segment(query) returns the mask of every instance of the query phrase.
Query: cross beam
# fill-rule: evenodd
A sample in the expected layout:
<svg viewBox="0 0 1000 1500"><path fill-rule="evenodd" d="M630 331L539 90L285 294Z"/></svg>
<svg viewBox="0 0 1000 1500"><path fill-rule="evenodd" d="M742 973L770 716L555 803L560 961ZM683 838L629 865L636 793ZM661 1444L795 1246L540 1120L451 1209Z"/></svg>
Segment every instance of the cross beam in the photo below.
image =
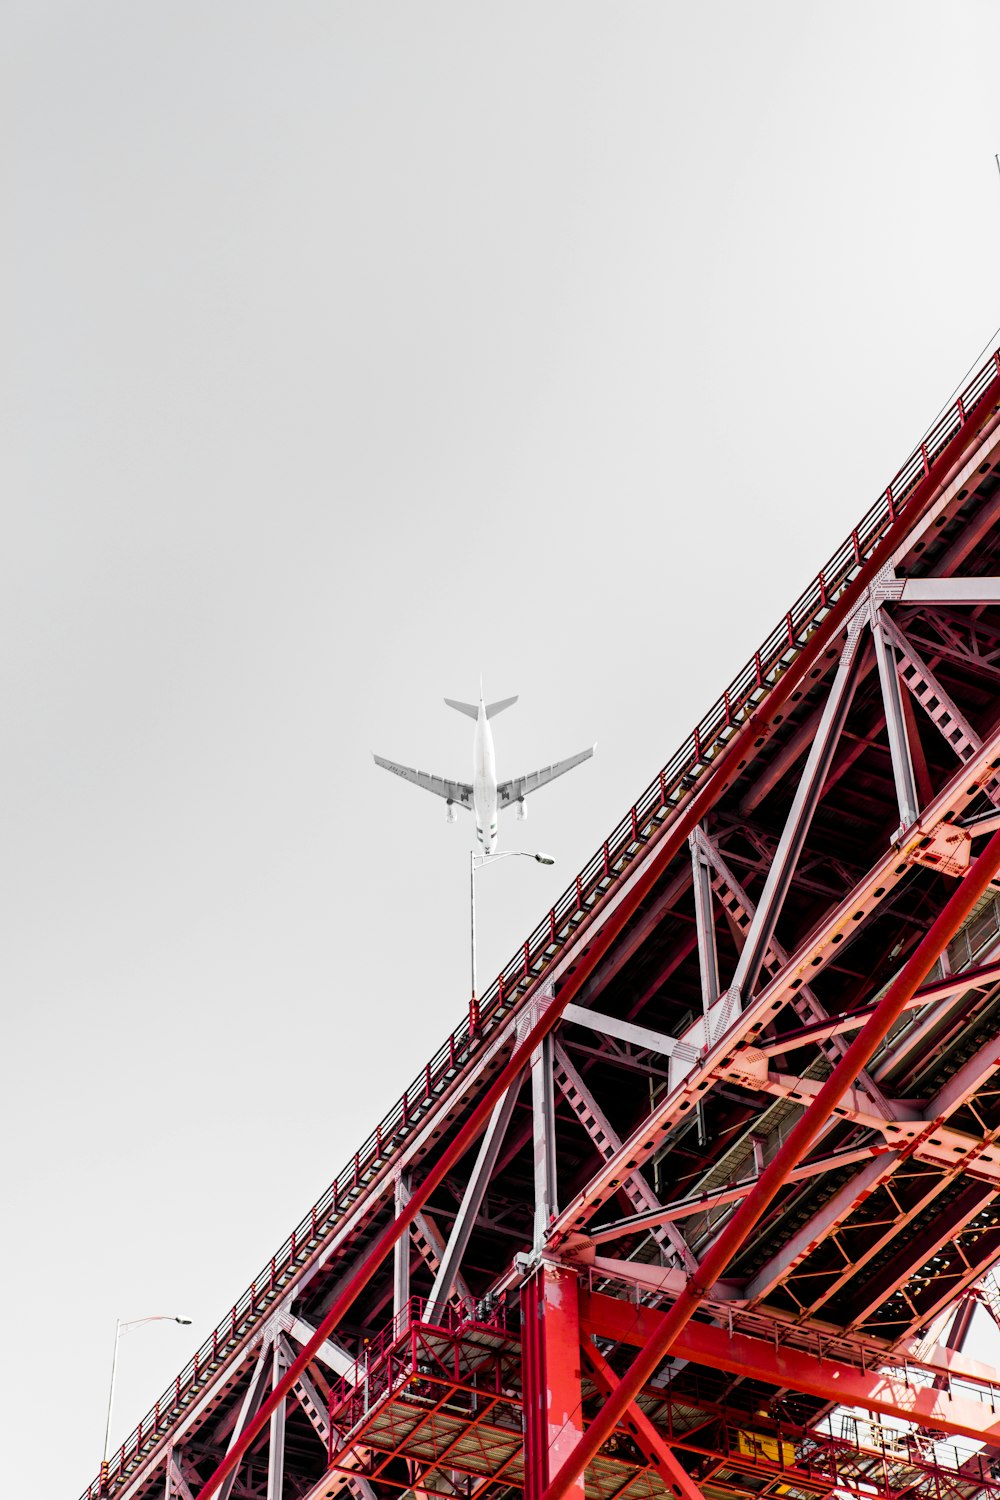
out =
<svg viewBox="0 0 1000 1500"><path fill-rule="evenodd" d="M864 1369L837 1359L819 1357L814 1349L804 1350L703 1322L690 1322L674 1341L672 1353L691 1362L792 1390L839 1405L856 1406L890 1417L979 1442L1000 1444L1000 1373L983 1365L985 1394L993 1396L993 1407L970 1389L969 1395L957 1394L950 1369L943 1364L937 1373L952 1385L952 1393L935 1387L933 1375L921 1384L914 1377L919 1371ZM670 1314L585 1289L581 1293L581 1333L641 1347L659 1338Z"/></svg>

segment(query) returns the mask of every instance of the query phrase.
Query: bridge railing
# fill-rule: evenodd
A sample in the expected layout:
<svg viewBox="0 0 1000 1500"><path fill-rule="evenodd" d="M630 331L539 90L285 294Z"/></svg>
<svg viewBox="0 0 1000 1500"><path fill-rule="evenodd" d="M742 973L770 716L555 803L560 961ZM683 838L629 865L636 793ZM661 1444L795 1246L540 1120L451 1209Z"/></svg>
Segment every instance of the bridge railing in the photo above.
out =
<svg viewBox="0 0 1000 1500"><path fill-rule="evenodd" d="M905 515L915 490L1000 377L1000 353L997 349L928 432L869 510L783 617L500 973L481 1000L473 999L463 1019L218 1326L112 1458L107 1473L89 1486L81 1500L90 1500L122 1482L240 1342L389 1161L483 1043L572 936L577 924L615 887L656 829L711 769L713 760L755 707L762 702L883 539Z"/></svg>

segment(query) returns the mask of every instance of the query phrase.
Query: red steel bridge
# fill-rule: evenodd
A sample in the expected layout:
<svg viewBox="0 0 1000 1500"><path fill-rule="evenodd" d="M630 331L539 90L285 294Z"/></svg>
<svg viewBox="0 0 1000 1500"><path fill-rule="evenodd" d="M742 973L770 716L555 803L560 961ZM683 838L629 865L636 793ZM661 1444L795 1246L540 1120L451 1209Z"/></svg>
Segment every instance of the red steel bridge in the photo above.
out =
<svg viewBox="0 0 1000 1500"><path fill-rule="evenodd" d="M389 1500L398 1495L457 1500L633 1500L840 1496L914 1500L1000 1500L1000 1373L972 1359L962 1346L977 1304L1000 1318L991 1268L1000 1256L1000 351L926 436L844 542L468 1013L89 1487L83 1500Z"/></svg>

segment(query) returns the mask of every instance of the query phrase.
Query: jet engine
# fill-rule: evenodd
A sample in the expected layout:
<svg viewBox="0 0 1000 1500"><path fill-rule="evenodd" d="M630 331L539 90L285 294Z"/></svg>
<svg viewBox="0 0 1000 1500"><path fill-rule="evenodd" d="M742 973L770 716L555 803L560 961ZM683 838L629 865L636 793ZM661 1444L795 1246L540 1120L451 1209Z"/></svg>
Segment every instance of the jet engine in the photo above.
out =
<svg viewBox="0 0 1000 1500"><path fill-rule="evenodd" d="M515 816L517 821L526 821L528 816L526 798L522 798L517 801Z"/></svg>
<svg viewBox="0 0 1000 1500"><path fill-rule="evenodd" d="M446 804L446 822L453 824L457 822L457 809L453 802L449 801Z"/></svg>

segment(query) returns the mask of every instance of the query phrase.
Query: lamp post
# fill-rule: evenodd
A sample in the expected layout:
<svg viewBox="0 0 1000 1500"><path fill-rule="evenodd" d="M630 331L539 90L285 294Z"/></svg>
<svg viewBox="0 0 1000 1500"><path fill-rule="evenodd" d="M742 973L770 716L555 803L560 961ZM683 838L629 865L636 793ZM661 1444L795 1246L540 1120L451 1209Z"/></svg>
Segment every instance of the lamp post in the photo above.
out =
<svg viewBox="0 0 1000 1500"><path fill-rule="evenodd" d="M100 1496L107 1494L107 1485L109 1461L109 1447L116 1379L119 1345L122 1334L140 1326L156 1321L171 1321L181 1325L191 1325L192 1319L177 1315L152 1315L144 1318L127 1321L117 1319L106 1421L103 1454L100 1473Z"/></svg>
<svg viewBox="0 0 1000 1500"><path fill-rule="evenodd" d="M531 859L540 864L550 866L555 864L555 858L542 852L512 851L496 854L477 854L473 848L470 852L470 903L471 925L471 988L473 1009L477 1002L476 913L475 878L477 869L510 857L522 857Z"/></svg>

